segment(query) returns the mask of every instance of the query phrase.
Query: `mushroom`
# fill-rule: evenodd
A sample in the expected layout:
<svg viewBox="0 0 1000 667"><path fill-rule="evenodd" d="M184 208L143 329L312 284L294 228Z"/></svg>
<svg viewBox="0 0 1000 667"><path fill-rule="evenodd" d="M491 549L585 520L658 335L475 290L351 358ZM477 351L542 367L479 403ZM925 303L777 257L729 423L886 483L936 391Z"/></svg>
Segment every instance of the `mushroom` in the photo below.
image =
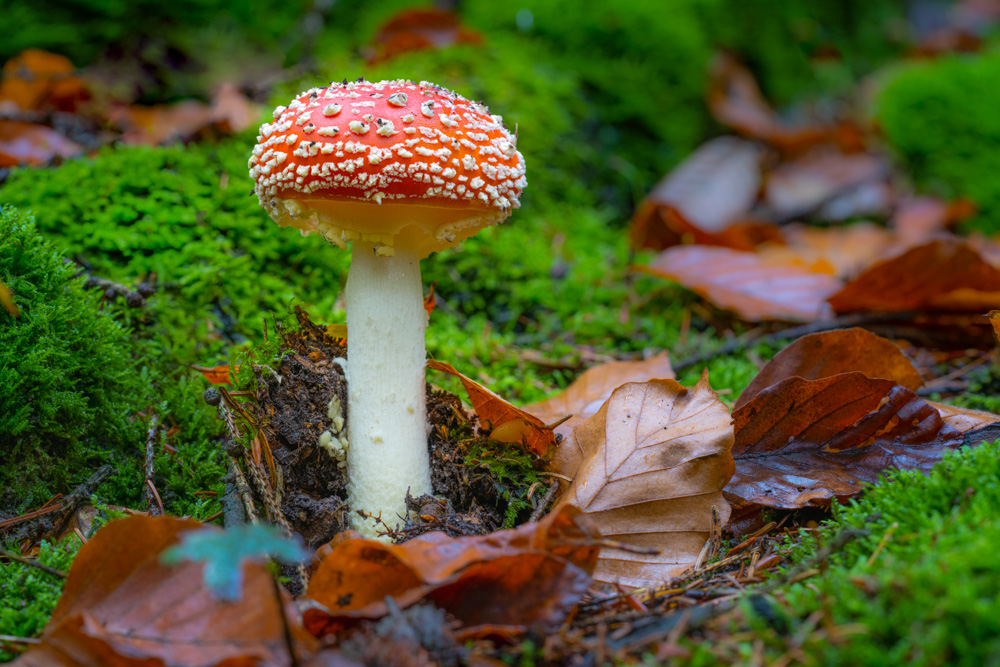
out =
<svg viewBox="0 0 1000 667"><path fill-rule="evenodd" d="M348 333L347 471L350 506L393 527L405 513L405 497L432 493L427 440L424 370L426 313L423 306L419 261L431 253L456 245L484 227L501 223L519 204L520 195L526 184L524 159L516 149L516 138L482 105L430 83L401 80L373 83L362 80L309 90L274 111L274 122L262 125L249 165L259 202L279 225L319 234L342 249L352 242L352 259L345 291ZM373 536L379 522L354 515L353 527Z"/></svg>

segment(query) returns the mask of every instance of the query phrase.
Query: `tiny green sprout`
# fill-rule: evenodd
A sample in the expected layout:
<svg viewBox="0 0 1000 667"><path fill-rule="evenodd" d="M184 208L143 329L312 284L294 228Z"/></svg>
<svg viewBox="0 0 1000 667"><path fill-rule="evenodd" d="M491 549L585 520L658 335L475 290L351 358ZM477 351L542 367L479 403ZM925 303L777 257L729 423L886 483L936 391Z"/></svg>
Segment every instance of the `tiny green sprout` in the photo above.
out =
<svg viewBox="0 0 1000 667"><path fill-rule="evenodd" d="M170 547L161 554L160 559L163 564L174 565L183 561L204 562L204 582L217 599L233 602L239 601L242 594L243 562L249 560L261 560L268 557L285 564L301 563L307 555L300 539L283 535L277 527L265 524L246 524L223 531L208 527L182 533L180 543Z"/></svg>

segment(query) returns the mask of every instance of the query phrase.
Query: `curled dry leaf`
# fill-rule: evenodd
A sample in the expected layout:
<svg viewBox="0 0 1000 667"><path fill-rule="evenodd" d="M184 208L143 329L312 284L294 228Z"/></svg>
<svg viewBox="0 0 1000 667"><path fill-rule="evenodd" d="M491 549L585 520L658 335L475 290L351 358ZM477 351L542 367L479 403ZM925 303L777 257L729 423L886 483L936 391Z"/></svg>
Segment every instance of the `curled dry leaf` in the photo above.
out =
<svg viewBox="0 0 1000 667"><path fill-rule="evenodd" d="M981 312L1000 302L1000 271L985 260L981 254L959 239L946 238L932 241L875 264L830 297L829 302L837 313L857 311L877 311L894 312L914 310Z"/></svg>
<svg viewBox="0 0 1000 667"><path fill-rule="evenodd" d="M230 379L230 365L223 365L212 367L206 367L191 365L192 369L201 373L207 381L214 385L225 384L231 384Z"/></svg>
<svg viewBox="0 0 1000 667"><path fill-rule="evenodd" d="M761 181L760 150L757 144L734 137L721 137L707 142L663 179L643 200L632 220L631 236L633 247L661 250L684 241L689 235L695 243L707 245L723 245L738 244L743 249L753 248L749 241L741 242L742 235L723 235L735 220L747 214L756 200Z"/></svg>
<svg viewBox="0 0 1000 667"><path fill-rule="evenodd" d="M426 534L401 544L386 544L345 532L316 554L322 558L310 579L304 621L307 628L318 636L334 634L357 624L360 620L381 618L390 612L384 599L391 596L401 609L423 600L431 601L457 618L469 634L486 627L517 633L531 627L542 629L556 627L587 590L598 552L599 537L576 507L563 507L538 522L482 536L451 538L440 532Z"/></svg>
<svg viewBox="0 0 1000 667"><path fill-rule="evenodd" d="M719 307L730 309L749 321L772 320L811 321L822 317L827 311L826 299L841 287L841 281L827 273L787 263L771 262L757 254L717 247L697 246L681 246L668 249L658 255L648 267L635 267L639 270L655 275L672 279L701 295Z"/></svg>
<svg viewBox="0 0 1000 667"><path fill-rule="evenodd" d="M575 478L561 502L580 506L604 537L635 547L654 548L660 552L651 556L605 548L601 553L594 576L599 581L640 587L658 584L694 564L712 530L712 507L717 508L725 524L731 511L721 492L733 474L732 448L734 435L729 410L710 387L706 372L694 388L688 389L671 379L626 384L616 389L598 412L575 428L572 437L562 442L554 465L557 472Z"/></svg>
<svg viewBox="0 0 1000 667"><path fill-rule="evenodd" d="M613 361L587 369L562 392L548 399L525 407L525 411L535 416L549 425L572 415L553 430L567 439L577 424L597 413L604 402L608 400L615 389L628 382L643 382L654 379L674 379L675 375L665 351L649 359L640 361Z"/></svg>
<svg viewBox="0 0 1000 667"><path fill-rule="evenodd" d="M944 451L962 444L961 433L944 421L938 411L910 390L891 380L870 378L857 371L814 380L790 377L760 391L754 398L732 413L737 437L733 450L737 470L726 490L726 497L739 506L752 504L788 509L827 504L834 498L842 500L861 492L863 483L874 482L883 471L893 468L929 470L940 459Z"/></svg>
<svg viewBox="0 0 1000 667"><path fill-rule="evenodd" d="M861 328L852 328L824 332L803 336L780 351L760 372L741 394L733 409L738 409L750 401L763 390L788 378L797 376L806 380L815 380L843 373L858 371L870 377L892 380L914 392L923 385L923 380L908 358L890 341Z"/></svg>
<svg viewBox="0 0 1000 667"><path fill-rule="evenodd" d="M530 451L544 458L555 444L555 433L536 417L514 406L493 392L459 372L449 364L431 359L427 363L428 368L449 374L458 378L466 390L475 412L482 423L492 429L490 438L500 442L513 443L524 443Z"/></svg>
<svg viewBox="0 0 1000 667"><path fill-rule="evenodd" d="M201 527L199 522L172 518L136 516L112 522L81 548L73 564L64 590L40 643L13 663L18 667L65 665L84 667L167 665L174 666L209 667L216 665L289 664L280 604L284 606L299 657L316 649L318 643L296 622L297 612L288 598L277 599L272 577L261 564L244 564L244 593L242 603L223 603L214 598L202 582L201 564L188 563L174 567L160 564L160 552L177 542L181 533Z"/></svg>

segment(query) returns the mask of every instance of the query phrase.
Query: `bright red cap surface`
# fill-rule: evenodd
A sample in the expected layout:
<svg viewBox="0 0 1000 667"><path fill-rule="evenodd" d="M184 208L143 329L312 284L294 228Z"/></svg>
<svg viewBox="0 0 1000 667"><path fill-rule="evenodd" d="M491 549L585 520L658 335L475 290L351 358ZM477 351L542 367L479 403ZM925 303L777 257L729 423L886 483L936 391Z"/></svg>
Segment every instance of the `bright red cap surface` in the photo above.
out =
<svg viewBox="0 0 1000 667"><path fill-rule="evenodd" d="M517 207L526 182L524 158L516 149L516 140L484 106L428 82L391 81L338 83L304 92L288 106L275 109L274 122L263 125L248 166L261 204L278 224L321 234L341 247L351 240L369 241L387 253L402 243L417 249L422 256L458 243L483 227L501 222Z"/></svg>

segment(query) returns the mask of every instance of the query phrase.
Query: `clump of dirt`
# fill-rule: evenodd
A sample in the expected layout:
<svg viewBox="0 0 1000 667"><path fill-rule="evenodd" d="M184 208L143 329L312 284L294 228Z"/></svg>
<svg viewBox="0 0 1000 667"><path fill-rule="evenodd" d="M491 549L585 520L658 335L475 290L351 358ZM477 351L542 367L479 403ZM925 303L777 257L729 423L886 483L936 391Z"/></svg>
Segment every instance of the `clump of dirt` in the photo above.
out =
<svg viewBox="0 0 1000 667"><path fill-rule="evenodd" d="M277 327L280 338L280 360L273 366L255 365L253 386L236 389L252 392L252 399L241 404L259 427L271 450L277 474L275 497L291 529L302 536L308 547L315 549L348 527L347 483L346 466L321 444L321 438L333 439L346 434L346 422L335 419L347 406L347 388L343 364L347 355L345 341L330 334L326 328L312 323L304 312L296 308L297 327ZM428 387L427 408L431 430L429 444L434 495L408 500L409 517L405 526L390 535L399 542L438 529L454 536L490 533L503 525L508 504L500 488L486 469L464 464L470 444L477 441L474 418L466 413L458 396Z"/></svg>

